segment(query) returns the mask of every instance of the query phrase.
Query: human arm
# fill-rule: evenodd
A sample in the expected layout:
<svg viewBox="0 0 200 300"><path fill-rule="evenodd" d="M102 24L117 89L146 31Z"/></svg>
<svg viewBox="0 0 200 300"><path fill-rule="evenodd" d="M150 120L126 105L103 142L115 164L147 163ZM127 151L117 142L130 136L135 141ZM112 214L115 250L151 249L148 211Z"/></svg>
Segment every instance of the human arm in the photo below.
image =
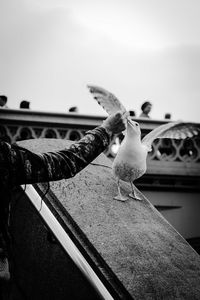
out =
<svg viewBox="0 0 200 300"><path fill-rule="evenodd" d="M102 125L90 131L79 141L74 143L68 148L60 151L37 154L20 147L15 146L2 142L0 145L0 179L4 186L12 186L21 184L53 181L72 177L84 168L102 152L106 149L110 141L110 136L114 133L118 133L125 129L125 121L123 116L118 113L105 120Z"/></svg>

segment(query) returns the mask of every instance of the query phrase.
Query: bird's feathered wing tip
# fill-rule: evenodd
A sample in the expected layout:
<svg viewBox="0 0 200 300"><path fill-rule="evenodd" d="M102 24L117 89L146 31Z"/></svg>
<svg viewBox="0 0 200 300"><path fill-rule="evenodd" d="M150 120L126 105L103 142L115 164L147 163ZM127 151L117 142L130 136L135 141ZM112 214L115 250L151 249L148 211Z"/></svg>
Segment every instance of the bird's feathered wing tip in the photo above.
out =
<svg viewBox="0 0 200 300"><path fill-rule="evenodd" d="M91 85L87 85L91 94L92 94L94 99L97 101L99 105L101 105L104 109L109 115L117 112L118 111L125 113L126 111L125 107L122 104L116 97L116 96L111 93L103 88L97 86Z"/></svg>
<svg viewBox="0 0 200 300"><path fill-rule="evenodd" d="M143 145L145 145L148 149L148 151L151 151L151 146L153 141L158 138L162 138L181 139L190 138L199 134L200 132L200 124L194 123L186 123L179 121L177 122L172 122L159 126L146 135L142 140Z"/></svg>

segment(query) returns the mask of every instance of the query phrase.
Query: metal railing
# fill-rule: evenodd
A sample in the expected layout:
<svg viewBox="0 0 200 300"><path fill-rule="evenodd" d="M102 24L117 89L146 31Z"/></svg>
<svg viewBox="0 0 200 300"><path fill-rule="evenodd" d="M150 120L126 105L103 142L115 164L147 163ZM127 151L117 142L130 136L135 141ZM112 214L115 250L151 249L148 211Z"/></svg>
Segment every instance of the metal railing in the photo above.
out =
<svg viewBox="0 0 200 300"><path fill-rule="evenodd" d="M26 110L0 109L0 139L13 143L20 140L40 138L49 138L77 140L84 136L87 131L101 124L105 117L101 116L96 116L76 114L66 114ZM194 176L200 176L200 135L194 138L182 140L162 139L158 139L154 141L151 151L148 156L148 164L147 174ZM156 127L166 122L165 120L139 119L133 119L140 123L142 135L144 135ZM114 136L112 141L109 147L105 153L108 157L113 158L116 154L118 148L123 137L121 136Z"/></svg>

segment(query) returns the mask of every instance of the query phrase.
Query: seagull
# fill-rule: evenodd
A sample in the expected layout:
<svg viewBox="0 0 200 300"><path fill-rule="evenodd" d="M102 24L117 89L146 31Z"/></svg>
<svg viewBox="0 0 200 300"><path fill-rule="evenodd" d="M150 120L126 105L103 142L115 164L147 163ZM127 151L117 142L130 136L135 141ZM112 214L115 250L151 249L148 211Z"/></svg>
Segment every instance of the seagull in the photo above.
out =
<svg viewBox="0 0 200 300"><path fill-rule="evenodd" d="M147 167L147 155L152 149L152 144L155 139L161 138L184 139L188 137L190 138L196 135L200 132L200 128L199 124L193 123L185 123L181 121L167 123L157 127L147 134L141 139L141 130L139 124L131 119L127 114L127 125L124 134L124 138L117 153L112 165L113 176L116 178L118 190L118 195L113 198L116 200L125 201L129 198L122 195L120 188L120 180L130 183L132 192L128 196L136 200L143 200L135 195L133 184L135 180L145 174ZM115 95L111 93L104 88L92 85L87 85L88 89L100 106L102 106L109 115L118 112L127 113L126 107L117 99Z"/></svg>

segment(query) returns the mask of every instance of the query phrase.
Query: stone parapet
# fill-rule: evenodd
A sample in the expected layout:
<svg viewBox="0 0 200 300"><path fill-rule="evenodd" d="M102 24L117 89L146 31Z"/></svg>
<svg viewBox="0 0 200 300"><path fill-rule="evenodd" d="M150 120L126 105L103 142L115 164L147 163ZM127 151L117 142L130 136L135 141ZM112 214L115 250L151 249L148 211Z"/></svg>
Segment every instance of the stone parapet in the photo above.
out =
<svg viewBox="0 0 200 300"><path fill-rule="evenodd" d="M189 245L179 233L171 226L140 191L135 188L136 193L143 201L137 201L130 198L125 202L116 201L113 198L117 192L117 185L111 173L111 161L102 154L87 167L71 179L50 183L50 192L46 194L49 186L38 186L41 195L53 214L74 242L102 282L113 299L135 299L139 300L168 299L200 299L200 257ZM30 299L38 299L39 295L43 295L43 299L48 299L51 294L58 299L91 299L91 293L90 289L84 291L84 298L79 294L79 289L74 287L74 283L78 282L76 275L77 271L75 266L67 267L66 263L69 259L68 253L61 261L57 243L46 246L44 240L40 239L41 230L33 220L32 215L22 206L29 202L20 200L18 195L17 205L13 203L13 221L16 252L16 274L21 281L21 285ZM36 152L59 150L68 145L69 142L62 140L43 139L20 142L20 145ZM122 182L122 193L128 195L132 188L127 184ZM43 202L42 198L36 215L41 215ZM27 274L27 265L32 266ZM26 264L22 263L27 255ZM69 297L73 290L73 298ZM55 268L51 265L54 260ZM84 287L81 285L80 293ZM43 260L39 259L42 254ZM111 298L101 298L106 300Z"/></svg>
<svg viewBox="0 0 200 300"><path fill-rule="evenodd" d="M72 113L65 114L27 110L22 110L0 109L0 138L4 140L12 143L17 141L38 138L54 138L61 139L78 140L85 135L86 131L95 127L101 124L105 117L99 116L84 115ZM194 138L183 140L161 139L155 140L153 144L152 149L148 156L148 168L146 174L154 176L156 175L179 176L187 176L200 177L200 137L198 136ZM163 120L141 119L133 118L140 124L143 136L151 130L162 124L167 122ZM112 159L115 157L123 136L114 136L110 145L105 154Z"/></svg>

